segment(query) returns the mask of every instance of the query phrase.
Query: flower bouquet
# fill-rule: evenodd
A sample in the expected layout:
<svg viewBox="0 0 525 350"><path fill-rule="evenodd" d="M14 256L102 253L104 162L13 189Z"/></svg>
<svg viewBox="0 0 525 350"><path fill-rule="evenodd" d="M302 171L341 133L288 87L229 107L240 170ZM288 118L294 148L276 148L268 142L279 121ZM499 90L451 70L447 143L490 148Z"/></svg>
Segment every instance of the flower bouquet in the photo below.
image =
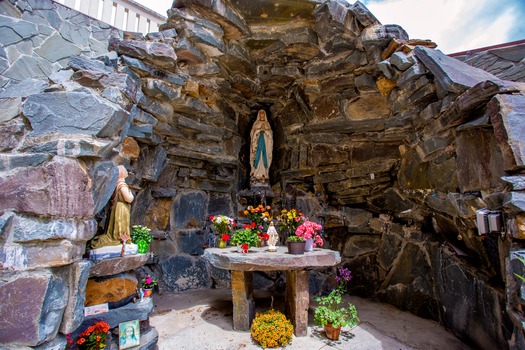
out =
<svg viewBox="0 0 525 350"><path fill-rule="evenodd" d="M304 217L303 213L298 210L294 209L288 210L284 208L278 218L279 225L279 229L285 239L290 236L293 235L299 225L304 221Z"/></svg>
<svg viewBox="0 0 525 350"><path fill-rule="evenodd" d="M218 215L216 216L210 216L209 218L211 222L213 227L215 227L216 233L221 235L225 234L229 234L236 226L236 222L231 218L227 216L223 215Z"/></svg>
<svg viewBox="0 0 525 350"><path fill-rule="evenodd" d="M324 242L319 232L322 230L322 226L315 222L310 221L306 221L298 226L295 232L295 235L302 238L308 242L310 239L311 245L309 248L307 243L306 251L312 251L314 247L318 246L323 246Z"/></svg>
<svg viewBox="0 0 525 350"><path fill-rule="evenodd" d="M264 206L261 204L256 207L248 206L246 210L242 213L251 220L251 225L259 231L263 232L267 231L269 224L272 219L270 212L271 210L271 206Z"/></svg>
<svg viewBox="0 0 525 350"><path fill-rule="evenodd" d="M109 324L103 321L98 321L78 335L77 339L71 339L69 333L66 337L67 345L66 349L73 349L92 350L105 349L107 340L107 334L110 328Z"/></svg>

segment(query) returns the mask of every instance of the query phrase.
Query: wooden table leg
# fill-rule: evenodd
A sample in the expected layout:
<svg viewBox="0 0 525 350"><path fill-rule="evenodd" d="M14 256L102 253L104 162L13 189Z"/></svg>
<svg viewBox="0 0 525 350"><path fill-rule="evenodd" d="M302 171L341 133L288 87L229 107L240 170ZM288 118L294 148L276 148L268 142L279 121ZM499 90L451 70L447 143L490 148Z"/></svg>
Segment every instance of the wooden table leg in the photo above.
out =
<svg viewBox="0 0 525 350"><path fill-rule="evenodd" d="M309 299L309 287L308 272L304 270L291 270L286 272L286 312L291 321L294 326L296 336L307 336Z"/></svg>
<svg viewBox="0 0 525 350"><path fill-rule="evenodd" d="M255 308L253 296L253 272L249 271L231 271L231 282L233 306L233 329L238 330L245 331L250 329L251 323L255 315Z"/></svg>

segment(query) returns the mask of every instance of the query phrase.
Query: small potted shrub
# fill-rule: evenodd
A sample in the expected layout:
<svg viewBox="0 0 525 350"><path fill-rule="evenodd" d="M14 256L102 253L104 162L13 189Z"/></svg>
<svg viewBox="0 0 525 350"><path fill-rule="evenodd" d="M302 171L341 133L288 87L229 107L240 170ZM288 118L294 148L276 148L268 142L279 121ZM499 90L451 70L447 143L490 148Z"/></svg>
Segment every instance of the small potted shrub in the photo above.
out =
<svg viewBox="0 0 525 350"><path fill-rule="evenodd" d="M292 235L287 238L286 244L287 242L288 252L290 254L297 255L304 254L305 250L305 247L306 243L302 237Z"/></svg>
<svg viewBox="0 0 525 350"><path fill-rule="evenodd" d="M257 313L252 323L250 330L253 339L259 343L262 348L267 348L284 347L292 341L292 337L294 330L294 328L290 321L280 312L272 309L263 313Z"/></svg>
<svg viewBox="0 0 525 350"><path fill-rule="evenodd" d="M355 326L359 321L356 309L354 305L350 303L344 305L342 298L346 291L346 283L352 279L350 270L340 266L336 279L340 284L326 296L313 298L320 304L316 308L314 314L314 323L324 327L327 337L332 340L338 340L341 327L348 326Z"/></svg>
<svg viewBox="0 0 525 350"><path fill-rule="evenodd" d="M243 253L246 253L250 247L256 247L258 243L258 236L256 232L249 228L245 228L241 230L237 230L230 240L231 244L237 246L239 251Z"/></svg>

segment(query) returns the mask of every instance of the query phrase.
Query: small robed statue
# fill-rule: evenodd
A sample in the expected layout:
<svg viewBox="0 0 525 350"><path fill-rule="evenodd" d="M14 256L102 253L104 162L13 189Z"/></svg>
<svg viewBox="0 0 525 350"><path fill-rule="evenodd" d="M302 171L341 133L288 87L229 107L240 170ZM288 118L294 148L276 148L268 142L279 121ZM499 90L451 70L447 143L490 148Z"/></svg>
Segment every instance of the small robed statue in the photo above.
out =
<svg viewBox="0 0 525 350"><path fill-rule="evenodd" d="M279 236L275 228L273 221L271 221L267 233L269 237L268 240L268 251L271 252L276 252L277 250L276 246L279 240Z"/></svg>

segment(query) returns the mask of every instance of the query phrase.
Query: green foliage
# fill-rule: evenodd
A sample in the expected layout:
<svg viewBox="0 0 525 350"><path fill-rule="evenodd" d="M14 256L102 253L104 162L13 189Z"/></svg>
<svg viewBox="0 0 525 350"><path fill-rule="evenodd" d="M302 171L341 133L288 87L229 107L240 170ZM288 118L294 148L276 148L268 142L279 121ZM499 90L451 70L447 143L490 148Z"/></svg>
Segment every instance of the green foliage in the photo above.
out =
<svg viewBox="0 0 525 350"><path fill-rule="evenodd" d="M254 232L250 229L246 228L247 229L237 230L235 233L232 237L230 243L233 245L239 245L246 244L250 247L256 247L258 242L258 236L256 232Z"/></svg>
<svg viewBox="0 0 525 350"><path fill-rule="evenodd" d="M132 232L131 237L132 243L137 244L140 240L144 240L145 241L149 244L152 242L153 238L150 233L151 229L145 226L139 225L136 225L132 226Z"/></svg>
<svg viewBox="0 0 525 350"><path fill-rule="evenodd" d="M346 284L352 277L350 271L343 267L339 267L339 274L336 278L339 282L338 287L331 291L327 296L314 298L315 301L319 302L319 306L315 309L314 316L314 323L323 326L330 323L334 327L355 326L359 321L356 308L353 304L349 303L344 306L342 298L346 291Z"/></svg>
<svg viewBox="0 0 525 350"><path fill-rule="evenodd" d="M357 311L354 305L350 303L345 307L341 307L342 301L342 297L338 289L334 289L327 297L317 297L313 299L319 302L319 306L315 309L314 316L314 320L315 324L323 326L327 324L331 324L335 327L354 326L360 321L357 315Z"/></svg>
<svg viewBox="0 0 525 350"><path fill-rule="evenodd" d="M263 313L257 313L253 321L250 331L253 338L256 341L264 348L284 347L292 341L292 335L294 331L294 328L290 321L280 312L273 309Z"/></svg>
<svg viewBox="0 0 525 350"><path fill-rule="evenodd" d="M296 235L292 235L287 238L287 241L292 242L302 242L304 240L303 237L295 236Z"/></svg>

